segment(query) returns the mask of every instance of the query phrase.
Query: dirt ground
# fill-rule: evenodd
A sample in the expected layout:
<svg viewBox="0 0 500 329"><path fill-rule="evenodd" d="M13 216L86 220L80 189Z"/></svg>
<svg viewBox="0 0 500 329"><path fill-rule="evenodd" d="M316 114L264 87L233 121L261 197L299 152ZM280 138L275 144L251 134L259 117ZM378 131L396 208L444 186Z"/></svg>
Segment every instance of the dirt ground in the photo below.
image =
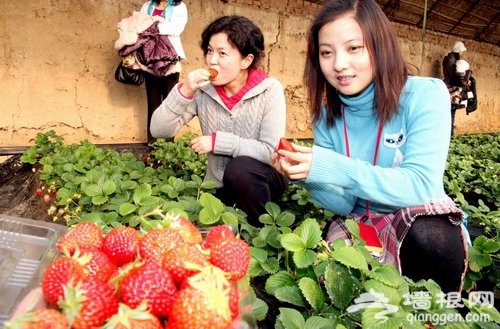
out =
<svg viewBox="0 0 500 329"><path fill-rule="evenodd" d="M20 155L15 155L0 164L0 213L8 215L15 216L37 220L51 221L47 213L50 204L45 203L41 197L37 196L36 191L38 187L38 178L30 164L26 164L20 161Z"/></svg>

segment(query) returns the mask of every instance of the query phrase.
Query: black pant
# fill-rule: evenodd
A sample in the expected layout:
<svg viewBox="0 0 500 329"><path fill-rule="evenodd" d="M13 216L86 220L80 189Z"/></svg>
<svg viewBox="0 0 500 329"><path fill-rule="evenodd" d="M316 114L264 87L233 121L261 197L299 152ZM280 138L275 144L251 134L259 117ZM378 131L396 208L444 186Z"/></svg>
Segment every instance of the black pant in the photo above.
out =
<svg viewBox="0 0 500 329"><path fill-rule="evenodd" d="M461 227L452 225L449 220L445 218L437 216L426 216L416 219L403 241L400 252L402 274L410 278L416 282L421 279L432 279L439 284L444 293L453 292L458 292L461 285L461 277L464 270L466 257L461 236Z"/></svg>
<svg viewBox="0 0 500 329"><path fill-rule="evenodd" d="M151 134L150 130L151 118L154 112L161 104L171 90L174 86L179 80L179 73L174 73L166 76L158 77L146 72L145 73L145 80L147 101L148 113L147 128L148 144L154 143L155 139Z"/></svg>
<svg viewBox="0 0 500 329"><path fill-rule="evenodd" d="M454 127L456 112L457 108L453 105L452 104L451 113L451 136L455 135L454 134Z"/></svg>
<svg viewBox="0 0 500 329"><path fill-rule="evenodd" d="M217 197L228 206L235 206L245 212L249 223L255 226L260 226L258 219L261 214L265 213L265 204L270 201L274 202L278 202L288 186L288 180L271 166L248 156L232 158L225 168L223 179L223 186L217 190L215 196Z"/></svg>

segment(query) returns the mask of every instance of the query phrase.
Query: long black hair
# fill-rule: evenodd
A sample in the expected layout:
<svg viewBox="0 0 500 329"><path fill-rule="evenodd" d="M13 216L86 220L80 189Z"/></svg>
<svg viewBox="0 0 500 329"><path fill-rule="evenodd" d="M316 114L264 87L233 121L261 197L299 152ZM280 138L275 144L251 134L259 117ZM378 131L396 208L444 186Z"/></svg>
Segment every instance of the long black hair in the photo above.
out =
<svg viewBox="0 0 500 329"><path fill-rule="evenodd" d="M341 102L337 90L328 83L320 68L319 59L319 48L318 35L321 27L346 15L352 15L359 25L362 31L365 45L369 52L374 73L375 95L374 103L379 119L384 123L391 119L398 111L399 97L408 77L409 71L396 35L388 19L375 0L331 0L320 10L312 23L309 31L307 45L306 64L304 72L304 80L308 93L313 121L317 122L321 115L321 108L324 103L327 108L326 120L328 126L332 126L336 118L341 116Z"/></svg>

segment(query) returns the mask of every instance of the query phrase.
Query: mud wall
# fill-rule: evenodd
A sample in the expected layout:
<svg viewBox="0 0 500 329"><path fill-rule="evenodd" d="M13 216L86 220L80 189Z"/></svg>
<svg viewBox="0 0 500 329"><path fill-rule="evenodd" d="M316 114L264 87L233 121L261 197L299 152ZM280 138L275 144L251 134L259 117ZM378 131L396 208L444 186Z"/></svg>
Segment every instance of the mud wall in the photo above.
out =
<svg viewBox="0 0 500 329"><path fill-rule="evenodd" d="M88 0L82 1L34 0L20 4L12 1L3 3L0 19L0 147L31 145L36 133L53 129L69 143L86 139L95 143L143 143L146 139L146 110L145 87L124 85L114 81L114 71L119 59L113 44L118 36L116 27L118 22L140 8L144 0ZM315 4L301 0L185 0L189 13L189 21L182 38L188 57L183 66L185 72L204 65L199 43L200 34L204 26L213 19L224 14L242 14L253 20L264 30L267 50L265 64L269 74L281 80L286 90L288 108L287 137L311 137L310 122L301 78L305 51L305 35L311 19L319 7ZM456 117L456 133L491 132L500 130L500 65L500 48L492 45L463 40L469 50L462 55L470 64L477 81L479 103L477 112L467 116L461 110ZM422 30L395 23L407 61L419 69L419 75L441 77L441 60L455 38L429 31L422 36ZM196 131L198 123L194 122L186 130Z"/></svg>

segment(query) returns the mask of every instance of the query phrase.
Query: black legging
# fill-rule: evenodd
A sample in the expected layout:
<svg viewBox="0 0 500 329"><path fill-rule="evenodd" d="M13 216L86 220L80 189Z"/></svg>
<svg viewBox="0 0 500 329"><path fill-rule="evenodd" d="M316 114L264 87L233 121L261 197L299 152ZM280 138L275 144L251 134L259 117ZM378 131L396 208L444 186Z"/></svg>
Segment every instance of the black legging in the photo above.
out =
<svg viewBox="0 0 500 329"><path fill-rule="evenodd" d="M466 257L461 236L461 227L453 225L448 219L437 216L430 217L426 216L417 218L410 229L402 243L400 255L402 274L410 278L416 282L421 279L432 279L439 284L444 293L453 292L459 292Z"/></svg>
<svg viewBox="0 0 500 329"><path fill-rule="evenodd" d="M179 73L173 73L169 75L160 77L155 76L149 73L145 72L145 81L147 101L148 112L147 123L147 139L148 144L152 144L155 140L150 131L151 118L154 112L161 104L171 90L174 86L179 80Z"/></svg>
<svg viewBox="0 0 500 329"><path fill-rule="evenodd" d="M281 197L285 191L288 185L288 180L271 166L248 156L242 156L231 159L225 169L223 180L223 187L217 190L215 196L217 197L228 206L235 206L245 212L249 223L256 226L261 226L258 217L265 212L265 204L270 201L277 202Z"/></svg>

